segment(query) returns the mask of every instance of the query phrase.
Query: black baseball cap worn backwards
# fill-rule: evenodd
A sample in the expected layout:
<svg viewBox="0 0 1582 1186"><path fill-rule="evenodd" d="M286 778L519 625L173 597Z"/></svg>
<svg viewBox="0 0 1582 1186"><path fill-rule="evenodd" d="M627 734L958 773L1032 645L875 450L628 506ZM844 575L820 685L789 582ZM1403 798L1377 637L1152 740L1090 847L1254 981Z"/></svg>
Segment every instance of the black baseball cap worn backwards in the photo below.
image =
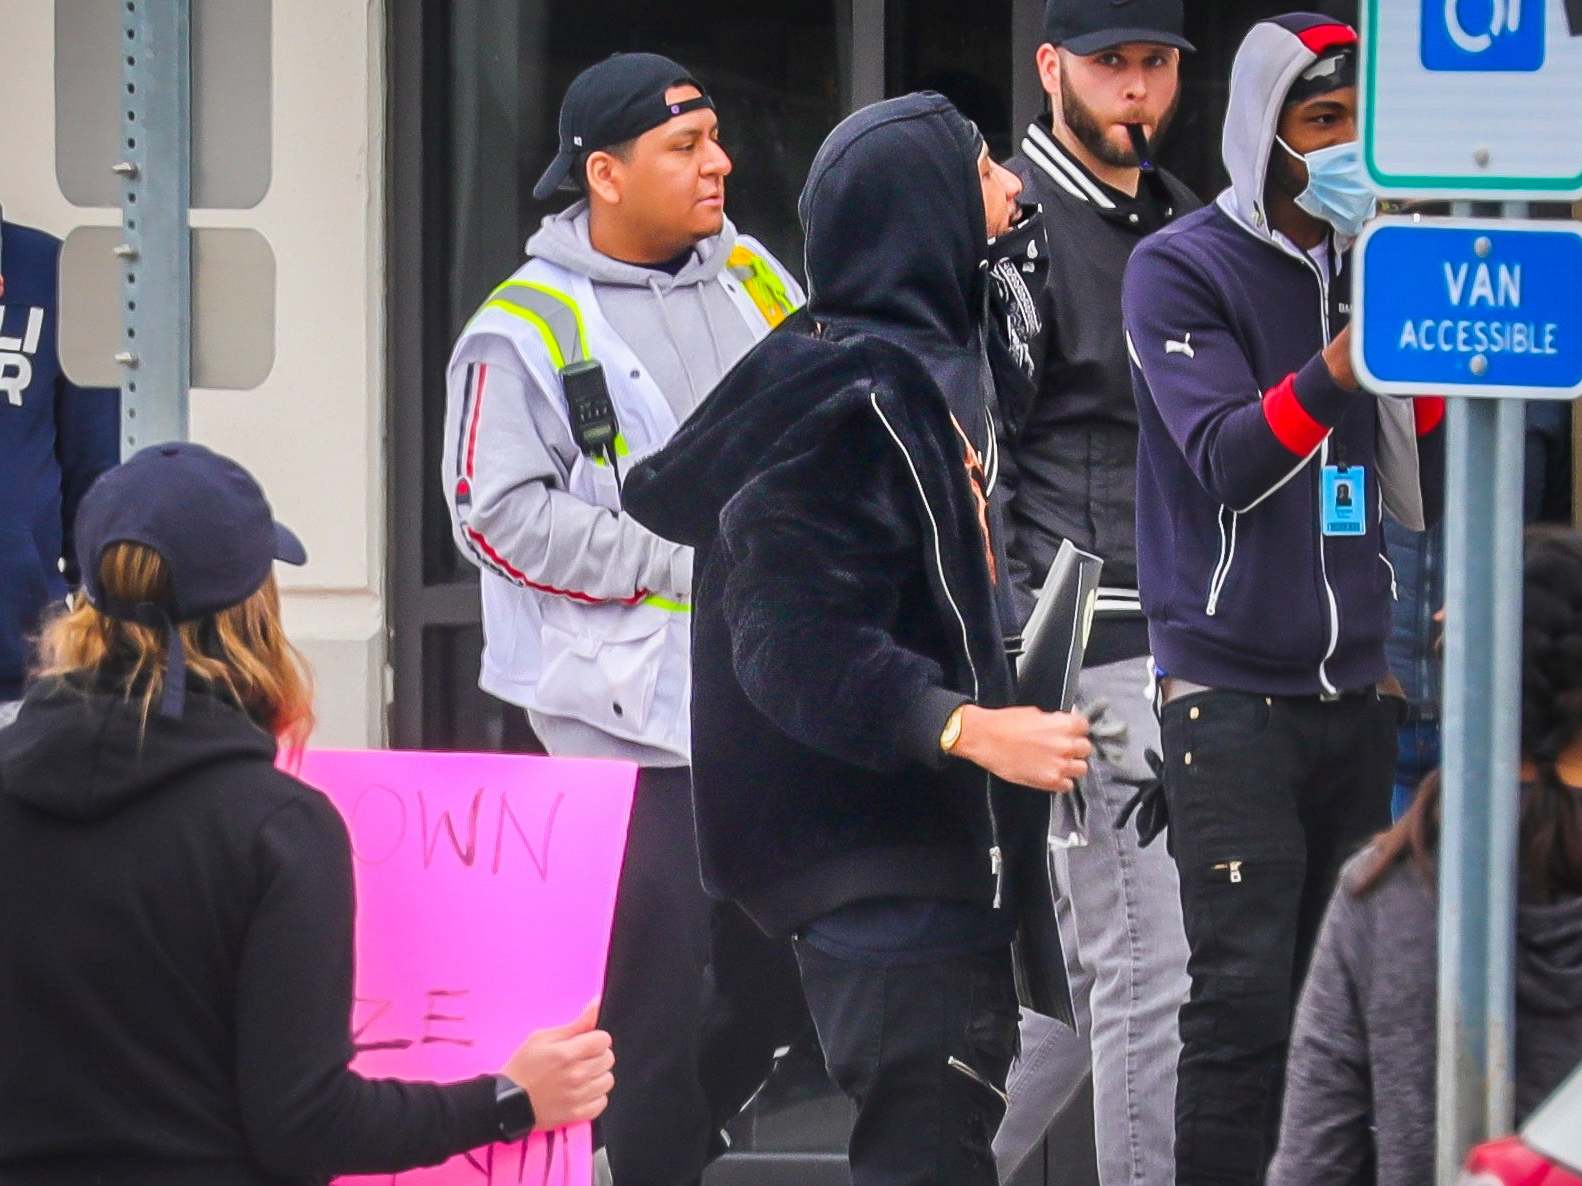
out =
<svg viewBox="0 0 1582 1186"><path fill-rule="evenodd" d="M1358 36L1356 30L1343 22L1311 13L1291 13L1263 22L1279 26L1295 36L1316 59L1294 78L1284 100L1285 105L1300 103L1314 97L1357 85Z"/></svg>
<svg viewBox="0 0 1582 1186"><path fill-rule="evenodd" d="M683 67L665 56L649 53L618 53L584 70L572 81L563 99L559 116L559 150L533 189L534 198L542 201L570 182L573 169L584 154L626 142L685 113L715 106L699 82ZM673 87L687 85L698 88L700 96L680 103L666 103L666 92Z"/></svg>
<svg viewBox="0 0 1582 1186"><path fill-rule="evenodd" d="M259 484L241 465L198 444L175 442L147 447L97 479L82 500L75 523L75 548L88 602L105 616L169 631L169 646L161 715L178 719L183 712L186 663L177 625L206 618L244 602L264 584L276 559L296 566L306 562L306 551L295 533L276 521ZM168 573L169 591L164 601L130 603L108 596L101 585L100 564L105 550L116 543L141 543L161 556Z"/></svg>
<svg viewBox="0 0 1582 1186"><path fill-rule="evenodd" d="M1044 29L1046 40L1082 57L1128 43L1162 44L1195 53L1195 47L1184 36L1184 0L1048 0L1045 10Z"/></svg>

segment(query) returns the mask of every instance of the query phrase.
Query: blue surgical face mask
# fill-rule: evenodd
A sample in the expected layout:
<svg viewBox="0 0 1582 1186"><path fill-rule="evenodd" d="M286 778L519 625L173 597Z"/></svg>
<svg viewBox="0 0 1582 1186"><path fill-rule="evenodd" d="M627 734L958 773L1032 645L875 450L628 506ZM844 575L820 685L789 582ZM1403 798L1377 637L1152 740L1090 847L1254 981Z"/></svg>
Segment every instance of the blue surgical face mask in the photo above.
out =
<svg viewBox="0 0 1582 1186"><path fill-rule="evenodd" d="M1288 153L1305 164L1308 175L1308 186L1294 199L1297 206L1315 217L1327 222L1344 236L1355 239L1376 210L1377 200L1365 183L1359 142L1353 141L1320 149L1304 155L1297 153L1277 135L1275 141Z"/></svg>

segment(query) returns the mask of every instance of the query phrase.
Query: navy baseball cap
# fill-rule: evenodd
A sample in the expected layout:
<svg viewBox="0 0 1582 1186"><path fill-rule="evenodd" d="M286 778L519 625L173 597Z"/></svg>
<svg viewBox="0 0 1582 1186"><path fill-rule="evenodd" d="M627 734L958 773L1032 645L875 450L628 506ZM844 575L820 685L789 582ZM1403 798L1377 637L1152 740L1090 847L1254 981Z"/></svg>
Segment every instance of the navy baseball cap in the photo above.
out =
<svg viewBox="0 0 1582 1186"><path fill-rule="evenodd" d="M570 182L573 169L584 154L623 143L690 111L715 106L702 87L683 66L662 55L647 53L618 53L584 70L572 81L563 99L559 116L559 151L534 187L533 196L542 201ZM682 84L697 87L701 96L679 103L666 103L666 91Z"/></svg>
<svg viewBox="0 0 1582 1186"><path fill-rule="evenodd" d="M264 584L276 559L296 566L306 562L306 551L297 536L275 519L259 484L241 465L196 443L174 442L147 447L95 480L80 504L74 526L76 556L89 603L106 616L170 631L170 647L162 713L176 718L181 715L186 662L176 625L206 618L244 602ZM108 596L101 585L100 563L107 547L126 542L144 545L160 555L168 571L169 591L164 601L129 603Z"/></svg>
<svg viewBox="0 0 1582 1186"><path fill-rule="evenodd" d="M1044 20L1046 40L1082 57L1128 43L1162 44L1195 53L1195 46L1184 37L1184 0L1047 0Z"/></svg>

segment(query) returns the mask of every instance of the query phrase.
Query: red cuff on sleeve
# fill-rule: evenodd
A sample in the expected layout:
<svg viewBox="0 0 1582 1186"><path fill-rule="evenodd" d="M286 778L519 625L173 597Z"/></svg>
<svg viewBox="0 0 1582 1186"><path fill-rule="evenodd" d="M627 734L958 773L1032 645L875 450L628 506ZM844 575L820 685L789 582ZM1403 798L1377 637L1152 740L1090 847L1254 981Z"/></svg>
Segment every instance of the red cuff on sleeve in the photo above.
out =
<svg viewBox="0 0 1582 1186"><path fill-rule="evenodd" d="M1441 396L1427 396L1413 399L1413 404L1416 432L1418 436L1425 436L1434 431L1444 419L1446 408L1445 398Z"/></svg>
<svg viewBox="0 0 1582 1186"><path fill-rule="evenodd" d="M1312 453L1328 434L1328 429L1309 414L1302 406L1295 393L1295 373L1287 376L1262 396L1263 412L1271 430L1281 445L1294 455L1304 457Z"/></svg>

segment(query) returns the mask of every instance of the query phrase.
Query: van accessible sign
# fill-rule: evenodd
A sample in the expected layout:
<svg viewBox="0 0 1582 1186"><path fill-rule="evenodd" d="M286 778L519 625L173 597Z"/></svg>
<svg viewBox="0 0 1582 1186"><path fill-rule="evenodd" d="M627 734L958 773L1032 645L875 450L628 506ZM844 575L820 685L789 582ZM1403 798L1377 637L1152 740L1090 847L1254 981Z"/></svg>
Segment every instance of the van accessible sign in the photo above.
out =
<svg viewBox="0 0 1582 1186"><path fill-rule="evenodd" d="M1564 200L1582 196L1582 0L1365 0L1362 16L1361 129L1364 162L1371 186L1382 196L1520 200Z"/></svg>
<svg viewBox="0 0 1582 1186"><path fill-rule="evenodd" d="M1355 254L1359 308L1354 320L1353 359L1359 378L1370 391L1394 395L1430 394L1571 399L1582 393L1582 301L1578 297L1578 278L1582 276L1582 224L1565 221L1379 218L1361 236Z"/></svg>

